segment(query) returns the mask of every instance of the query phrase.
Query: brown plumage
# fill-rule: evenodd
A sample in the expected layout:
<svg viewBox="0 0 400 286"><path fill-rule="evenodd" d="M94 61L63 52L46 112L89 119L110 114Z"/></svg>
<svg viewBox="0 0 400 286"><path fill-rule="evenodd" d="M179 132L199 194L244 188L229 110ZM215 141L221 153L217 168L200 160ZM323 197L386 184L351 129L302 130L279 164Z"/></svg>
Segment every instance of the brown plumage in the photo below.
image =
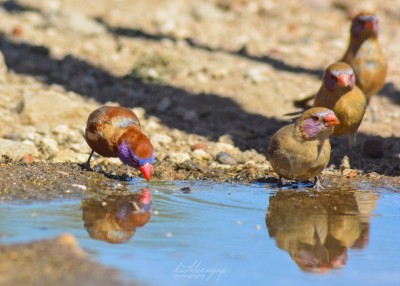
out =
<svg viewBox="0 0 400 286"><path fill-rule="evenodd" d="M139 170L148 181L150 179L154 157L154 152L152 144L146 135L142 133L140 126L139 120L132 110L122 107L104 106L97 109L90 114L88 119L84 137L89 146L93 150L86 164L87 168L90 168L90 161L93 151L101 155L107 157L119 157L122 162Z"/></svg>
<svg viewBox="0 0 400 286"><path fill-rule="evenodd" d="M330 152L331 148L328 138L333 131L333 127L340 123L339 122L333 111L326 108L312 108L306 111L299 117L295 123L283 127L276 132L271 139L268 150L268 157L272 167L279 176L279 184L281 184L282 177L301 181L315 178L314 184L318 187L318 176L326 166L330 158Z"/></svg>
<svg viewBox="0 0 400 286"><path fill-rule="evenodd" d="M351 34L348 48L341 61L348 63L353 69L356 79L356 84L364 93L369 101L371 97L377 93L383 86L385 82L388 68L387 61L383 54L380 46L378 40L379 27L378 18L375 14L369 13L361 13L352 19Z"/></svg>
<svg viewBox="0 0 400 286"><path fill-rule="evenodd" d="M381 50L378 40L379 27L378 18L375 14L367 13L361 13L353 18L350 30L350 38L348 47L341 61L350 65L353 69L356 80L356 84L363 92L366 96L368 101L383 87L386 79L388 67L387 61ZM302 107L306 105L308 101L314 98L314 94L303 99L294 101L295 106Z"/></svg>
<svg viewBox="0 0 400 286"><path fill-rule="evenodd" d="M367 106L367 99L360 89L354 84L354 74L350 66L345 63L340 62L329 65L324 74L322 83L320 88L314 99L314 107L324 107L333 110L340 122L340 124L334 128L333 135L336 136L349 135L349 147L352 148L355 143L355 134L361 123Z"/></svg>

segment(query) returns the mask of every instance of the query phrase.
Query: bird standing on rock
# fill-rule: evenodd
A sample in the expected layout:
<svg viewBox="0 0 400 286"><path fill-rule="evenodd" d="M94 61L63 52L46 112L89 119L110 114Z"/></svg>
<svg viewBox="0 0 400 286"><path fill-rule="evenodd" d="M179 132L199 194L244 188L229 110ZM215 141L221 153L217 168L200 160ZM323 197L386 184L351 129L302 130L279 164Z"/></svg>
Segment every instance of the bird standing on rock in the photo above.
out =
<svg viewBox="0 0 400 286"><path fill-rule="evenodd" d="M352 148L355 144L355 134L362 121L367 105L367 98L359 88L355 84L355 77L352 69L348 64L341 62L330 64L323 75L322 84L314 100L314 107L324 107L333 110L340 122L340 124L334 128L333 135L335 136L339 136L347 134L349 137L349 147Z"/></svg>
<svg viewBox="0 0 400 286"><path fill-rule="evenodd" d="M299 117L295 123L283 127L276 132L271 139L268 150L268 157L272 167L279 176L279 185L282 185L282 177L302 181L314 178L314 187L319 188L318 176L329 162L331 147L328 138L332 133L333 127L338 125L339 121L333 111L326 108L319 107L313 108L306 111Z"/></svg>
<svg viewBox="0 0 400 286"><path fill-rule="evenodd" d="M371 97L377 93L384 85L387 74L388 66L378 41L379 25L377 15L370 13L361 13L352 19L350 42L347 50L341 61L348 63L353 69L356 79L356 84L364 93L369 101Z"/></svg>
<svg viewBox="0 0 400 286"><path fill-rule="evenodd" d="M85 139L92 151L85 166L90 170L90 161L94 152L106 157L118 157L124 163L139 170L148 182L150 179L155 156L152 144L147 136L142 133L139 120L133 111L127 108L111 106L103 106L93 111L89 116L84 136Z"/></svg>

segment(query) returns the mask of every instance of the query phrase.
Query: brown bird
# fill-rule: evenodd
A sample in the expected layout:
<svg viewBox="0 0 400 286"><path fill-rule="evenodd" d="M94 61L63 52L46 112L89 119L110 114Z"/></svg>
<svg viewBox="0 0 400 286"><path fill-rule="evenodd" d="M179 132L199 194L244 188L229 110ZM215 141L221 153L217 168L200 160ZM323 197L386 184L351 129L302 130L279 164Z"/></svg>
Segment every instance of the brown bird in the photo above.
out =
<svg viewBox="0 0 400 286"><path fill-rule="evenodd" d="M378 18L375 14L367 13L361 13L352 19L350 42L347 50L342 59L342 61L348 63L353 69L356 79L356 84L364 93L369 101L371 97L377 93L384 86L388 68L387 61L383 54L380 46L378 40L379 27Z"/></svg>
<svg viewBox="0 0 400 286"><path fill-rule="evenodd" d="M319 188L318 176L326 166L330 158L331 147L328 138L332 133L333 127L338 125L339 121L332 110L326 108L319 107L313 108L306 111L299 117L295 123L283 127L274 134L271 139L268 150L268 157L272 167L279 176L279 185L282 185L282 177L290 179L302 181L314 178L314 187Z"/></svg>
<svg viewBox="0 0 400 286"><path fill-rule="evenodd" d="M124 163L139 170L148 182L152 172L152 166L155 157L153 147L149 139L141 130L139 120L133 111L127 108L110 106L104 106L97 109L90 114L88 119L84 137L89 146L91 147L92 151L85 166L90 170L90 161L94 152L106 157L118 157Z"/></svg>
<svg viewBox="0 0 400 286"><path fill-rule="evenodd" d="M341 62L330 64L323 75L322 84L314 100L314 107L324 107L333 110L340 122L340 124L334 128L333 135L335 136L339 136L347 134L349 137L349 147L352 148L355 144L355 134L362 121L367 105L367 98L359 88L354 84L355 78L352 68L348 64Z"/></svg>
<svg viewBox="0 0 400 286"><path fill-rule="evenodd" d="M363 91L367 98L368 102L383 86L386 79L388 67L387 61L383 54L380 46L378 40L379 27L378 18L375 14L367 13L361 13L353 18L350 30L350 39L348 47L341 61L350 65L353 69L356 80L356 85ZM306 105L308 101L314 98L314 95L302 99L294 101L295 106L302 107Z"/></svg>

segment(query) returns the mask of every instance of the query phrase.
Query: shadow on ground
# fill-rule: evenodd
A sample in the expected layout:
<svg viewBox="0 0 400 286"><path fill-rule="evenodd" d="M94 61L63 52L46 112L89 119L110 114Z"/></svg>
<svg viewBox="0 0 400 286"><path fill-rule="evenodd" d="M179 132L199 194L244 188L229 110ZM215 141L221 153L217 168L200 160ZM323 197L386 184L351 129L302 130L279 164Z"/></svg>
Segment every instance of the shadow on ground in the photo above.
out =
<svg viewBox="0 0 400 286"><path fill-rule="evenodd" d="M243 110L234 100L211 93L194 94L182 89L167 85L155 84L144 82L136 78L128 77L117 77L104 70L73 56L68 56L60 60L51 58L48 48L41 46L35 46L28 43L14 43L4 37L0 37L0 48L4 55L8 68L17 73L35 76L47 84L57 84L63 86L66 90L75 92L83 96L92 98L102 103L112 101L128 107L141 106L146 110L147 114L157 116L163 123L172 128L176 128L191 133L209 137L213 140L217 140L222 135L229 134L237 146L242 149L255 149L261 153L265 152L269 136L286 123L273 118L269 118ZM168 102L168 108L160 107L160 102Z"/></svg>
<svg viewBox="0 0 400 286"><path fill-rule="evenodd" d="M288 64L281 60L271 57L267 55L260 56L256 56L249 54L247 50L243 48L237 51L231 51L219 48L214 48L196 41L194 38L187 38L183 39L189 46L193 48L211 52L216 52L228 54L235 56L242 57L252 61L264 63L269 65L277 70L289 72L294 73L305 73L316 77L321 78L324 71L320 69L314 69L306 68L299 66L293 66ZM147 32L140 29L119 27L113 27L107 24L106 22L99 18L96 18L97 21L103 25L108 31L116 36L121 36L135 38L139 38L147 40L155 41L159 41L167 39L174 42L179 40L169 35L159 34L152 34Z"/></svg>

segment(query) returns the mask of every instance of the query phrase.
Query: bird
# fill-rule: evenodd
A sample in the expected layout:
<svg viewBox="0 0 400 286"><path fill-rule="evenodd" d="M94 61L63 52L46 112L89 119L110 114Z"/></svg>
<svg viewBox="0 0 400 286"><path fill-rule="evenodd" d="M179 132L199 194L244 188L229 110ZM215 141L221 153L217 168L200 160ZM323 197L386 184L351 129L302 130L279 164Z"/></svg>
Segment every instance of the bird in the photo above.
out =
<svg viewBox="0 0 400 286"><path fill-rule="evenodd" d="M87 143L92 150L86 163L85 167L90 170L90 161L94 152L105 157L117 157L125 164L139 170L148 182L151 177L155 156L154 149L148 137L142 132L139 120L135 113L130 109L124 107L112 106L102 106L91 113L88 118L86 128L84 133L84 137Z"/></svg>
<svg viewBox="0 0 400 286"><path fill-rule="evenodd" d="M380 46L378 41L379 27L378 16L372 13L362 12L353 18L350 30L350 40L346 51L340 61L349 64L353 69L356 79L355 83L365 94L369 103L371 97L380 91L384 84L386 79L388 68L388 64ZM314 94L303 99L293 101L296 107L302 107L306 105L308 101L314 98Z"/></svg>
<svg viewBox="0 0 400 286"><path fill-rule="evenodd" d="M348 47L341 61L342 61L350 65L353 69L356 79L356 84L364 93L367 97L368 101L383 87L386 79L388 67L387 61L378 42L379 26L378 16L372 13L362 12L357 15L353 18L350 33L350 39Z"/></svg>
<svg viewBox="0 0 400 286"><path fill-rule="evenodd" d="M334 127L341 123L332 110L321 107L315 107L307 110L297 119L295 123L285 126L278 130L271 138L267 153L269 161L272 167L279 176L278 186L282 186L282 178L285 178L300 181L304 181L314 178L314 188L318 189L320 185L319 183L318 176L326 166L329 161L331 148L328 137L332 134Z"/></svg>
<svg viewBox="0 0 400 286"><path fill-rule="evenodd" d="M314 107L324 107L333 110L340 122L340 124L334 128L333 136L337 136L348 135L348 143L351 150L355 144L355 135L362 121L367 105L367 98L364 94L355 84L355 76L352 69L348 64L341 62L337 62L328 66L323 76L321 86L314 99Z"/></svg>

